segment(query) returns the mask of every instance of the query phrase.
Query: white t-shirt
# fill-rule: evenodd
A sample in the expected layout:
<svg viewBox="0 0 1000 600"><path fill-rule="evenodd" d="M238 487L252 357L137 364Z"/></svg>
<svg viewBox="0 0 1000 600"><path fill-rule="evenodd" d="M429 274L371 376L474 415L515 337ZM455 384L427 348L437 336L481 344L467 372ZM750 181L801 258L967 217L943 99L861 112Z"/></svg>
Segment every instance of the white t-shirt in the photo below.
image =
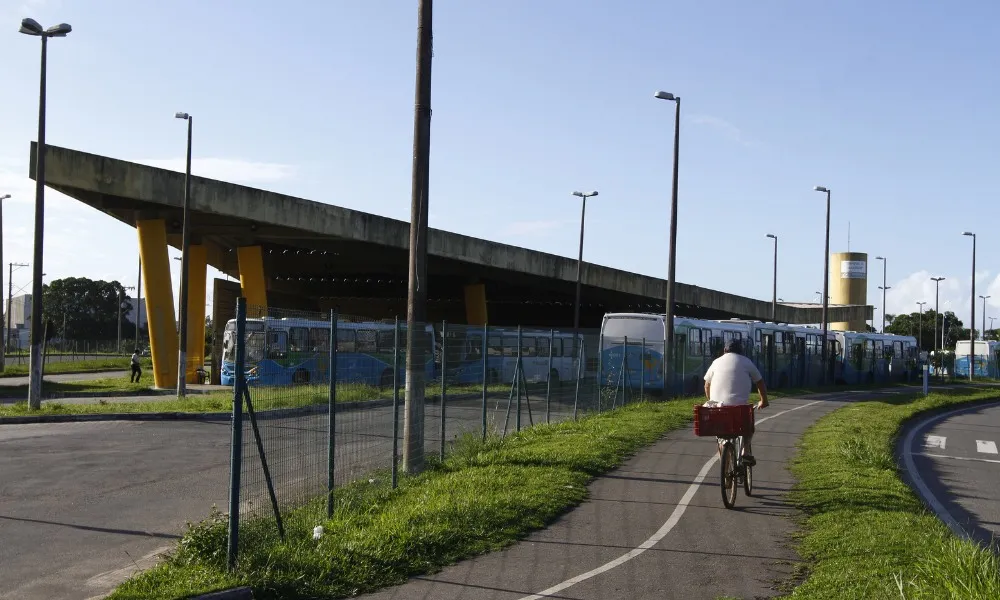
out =
<svg viewBox="0 0 1000 600"><path fill-rule="evenodd" d="M711 382L709 403L720 405L740 405L747 404L754 384L762 379L760 372L751 360L745 356L734 352L727 352L712 362L704 377L705 382Z"/></svg>

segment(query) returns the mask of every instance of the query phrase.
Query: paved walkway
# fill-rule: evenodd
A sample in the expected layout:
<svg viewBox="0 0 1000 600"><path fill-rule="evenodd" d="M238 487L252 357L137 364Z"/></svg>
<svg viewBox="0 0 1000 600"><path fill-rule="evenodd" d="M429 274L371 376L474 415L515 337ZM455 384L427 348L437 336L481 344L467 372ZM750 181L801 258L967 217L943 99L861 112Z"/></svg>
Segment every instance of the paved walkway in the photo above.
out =
<svg viewBox="0 0 1000 600"><path fill-rule="evenodd" d="M758 462L754 470L754 496L747 497L741 487L734 510L723 506L719 481L719 465L714 438L696 438L691 427L668 434L664 439L636 455L620 468L591 482L589 499L555 523L507 549L461 562L433 576L413 578L406 584L361 597L370 600L409 599L528 600L547 598L590 600L633 599L716 599L720 597L760 598L778 595L777 584L790 580L799 558L790 544L794 528L792 517L796 512L785 498L794 481L786 467L801 433L818 418L850 401L901 393L902 389L873 393L846 392L773 400L770 407L759 414L753 449Z"/></svg>

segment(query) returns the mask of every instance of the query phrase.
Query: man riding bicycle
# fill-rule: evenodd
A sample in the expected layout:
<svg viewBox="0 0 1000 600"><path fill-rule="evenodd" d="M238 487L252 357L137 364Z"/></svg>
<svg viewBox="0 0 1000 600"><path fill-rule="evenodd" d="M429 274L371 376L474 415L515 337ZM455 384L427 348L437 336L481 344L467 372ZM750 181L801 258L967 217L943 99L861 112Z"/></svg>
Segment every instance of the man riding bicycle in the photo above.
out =
<svg viewBox="0 0 1000 600"><path fill-rule="evenodd" d="M752 383L756 385L760 398L756 406L757 411L768 406L765 383L758 369L750 359L742 354L743 350L741 339L731 338L725 344L723 354L712 362L704 377L705 383L706 406L725 406L742 405L748 402L752 388ZM753 467L756 463L751 451L751 441L753 433L744 435L744 450L743 463Z"/></svg>

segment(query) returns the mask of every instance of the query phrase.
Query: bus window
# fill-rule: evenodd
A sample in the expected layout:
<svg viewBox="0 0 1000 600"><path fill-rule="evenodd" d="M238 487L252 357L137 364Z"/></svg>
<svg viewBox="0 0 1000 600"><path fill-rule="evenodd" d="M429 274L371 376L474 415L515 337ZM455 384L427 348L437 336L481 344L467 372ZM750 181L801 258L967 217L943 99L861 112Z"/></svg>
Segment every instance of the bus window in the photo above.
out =
<svg viewBox="0 0 1000 600"><path fill-rule="evenodd" d="M521 347L521 353L522 357L532 357L536 356L536 348L534 336L529 336L522 334Z"/></svg>
<svg viewBox="0 0 1000 600"><path fill-rule="evenodd" d="M479 334L469 335L467 339L465 355L465 360L480 360L482 357L482 348L483 336Z"/></svg>
<svg viewBox="0 0 1000 600"><path fill-rule="evenodd" d="M550 339L547 337L540 337L536 339L537 345L536 352L537 356L548 357L550 353Z"/></svg>
<svg viewBox="0 0 1000 600"><path fill-rule="evenodd" d="M310 344L312 352L329 352L330 330L328 329L312 328L310 331Z"/></svg>
<svg viewBox="0 0 1000 600"><path fill-rule="evenodd" d="M289 349L293 352L300 352L308 350L309 342L309 330L302 327L293 327L289 329Z"/></svg>
<svg viewBox="0 0 1000 600"><path fill-rule="evenodd" d="M503 335L503 355L505 356L516 357L517 353L517 337L513 335Z"/></svg>
<svg viewBox="0 0 1000 600"><path fill-rule="evenodd" d="M700 356L702 353L701 330L697 329L691 329L689 332L689 356Z"/></svg>
<svg viewBox="0 0 1000 600"><path fill-rule="evenodd" d="M338 328L337 333L337 348L338 352L356 352L356 338L355 331L351 329Z"/></svg>
<svg viewBox="0 0 1000 600"><path fill-rule="evenodd" d="M775 349L776 354L785 354L785 339L784 332L779 331L775 331L774 334L775 345L776 351Z"/></svg>
<svg viewBox="0 0 1000 600"><path fill-rule="evenodd" d="M489 336L488 343L488 354L492 356L498 356L502 355L502 347L501 336L498 334L493 334Z"/></svg>
<svg viewBox="0 0 1000 600"><path fill-rule="evenodd" d="M568 342L562 338L557 338L553 340L552 350L553 356L557 358L563 356L564 348L564 344Z"/></svg>
<svg viewBox="0 0 1000 600"><path fill-rule="evenodd" d="M378 342L378 351L381 353L392 353L395 349L395 331L379 331L377 336Z"/></svg>
<svg viewBox="0 0 1000 600"><path fill-rule="evenodd" d="M363 353L375 353L377 350L377 341L376 330L360 329L356 331L357 343L357 351Z"/></svg>

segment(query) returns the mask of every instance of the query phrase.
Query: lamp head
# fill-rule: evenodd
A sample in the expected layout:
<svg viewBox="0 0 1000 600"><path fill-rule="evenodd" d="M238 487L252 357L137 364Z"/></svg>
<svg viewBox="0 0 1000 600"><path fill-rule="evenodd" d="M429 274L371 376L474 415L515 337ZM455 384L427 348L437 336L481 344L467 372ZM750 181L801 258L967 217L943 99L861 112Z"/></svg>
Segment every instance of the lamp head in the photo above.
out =
<svg viewBox="0 0 1000 600"><path fill-rule="evenodd" d="M672 101L678 99L671 93L663 91L659 91L654 94L654 98L668 100Z"/></svg>
<svg viewBox="0 0 1000 600"><path fill-rule="evenodd" d="M975 237L976 234L972 232L966 231L967 232L963 232L962 235L967 236L971 236Z"/></svg>
<svg viewBox="0 0 1000 600"><path fill-rule="evenodd" d="M11 198L10 194L5 194L7 195L0 196L0 200L3 200Z"/></svg>
<svg viewBox="0 0 1000 600"><path fill-rule="evenodd" d="M881 256L875 256L876 260L885 260L885 258Z"/></svg>
<svg viewBox="0 0 1000 600"><path fill-rule="evenodd" d="M42 27L36 20L29 18L24 18L18 31L24 34L37 36L41 36L45 33Z"/></svg>
<svg viewBox="0 0 1000 600"><path fill-rule="evenodd" d="M187 120L191 117L190 116L189 114L185 112L178 112L176 113L175 114L175 118Z"/></svg>
<svg viewBox="0 0 1000 600"><path fill-rule="evenodd" d="M772 238L776 240L777 240L777 236L769 233L770 234L766 234L766 237L768 238Z"/></svg>
<svg viewBox="0 0 1000 600"><path fill-rule="evenodd" d="M829 193L829 189L823 186L814 186L814 190L816 191Z"/></svg>
<svg viewBox="0 0 1000 600"><path fill-rule="evenodd" d="M53 26L49 28L44 32L47 37L64 37L72 31L72 27L66 23L60 23L60 24Z"/></svg>

